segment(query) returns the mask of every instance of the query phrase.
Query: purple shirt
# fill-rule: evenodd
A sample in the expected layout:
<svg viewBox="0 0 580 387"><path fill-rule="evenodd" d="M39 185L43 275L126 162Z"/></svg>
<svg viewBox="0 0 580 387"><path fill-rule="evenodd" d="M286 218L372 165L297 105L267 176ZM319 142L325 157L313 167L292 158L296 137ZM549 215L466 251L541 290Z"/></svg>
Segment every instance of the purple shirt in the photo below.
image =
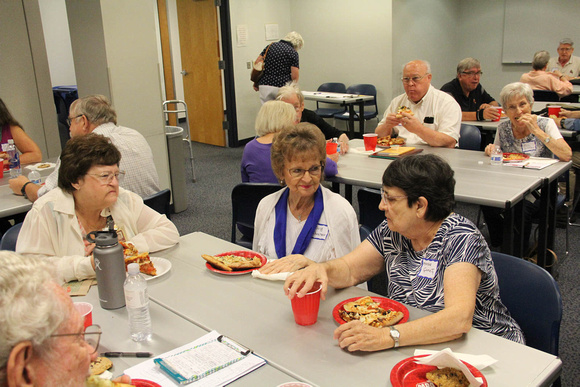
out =
<svg viewBox="0 0 580 387"><path fill-rule="evenodd" d="M254 139L245 146L241 163L241 174L242 182L261 183L279 183L279 182L272 169L270 156L270 152L272 144L263 144L258 142L257 139ZM338 171L337 164L327 157L325 168L325 176L328 177L335 176Z"/></svg>

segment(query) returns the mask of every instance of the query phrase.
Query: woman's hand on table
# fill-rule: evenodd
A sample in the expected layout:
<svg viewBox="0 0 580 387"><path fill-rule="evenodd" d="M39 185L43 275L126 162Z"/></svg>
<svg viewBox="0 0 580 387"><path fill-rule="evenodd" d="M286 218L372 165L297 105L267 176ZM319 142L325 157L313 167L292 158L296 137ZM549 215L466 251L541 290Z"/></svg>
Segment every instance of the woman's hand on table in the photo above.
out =
<svg viewBox="0 0 580 387"><path fill-rule="evenodd" d="M294 272L315 263L309 259L302 255L294 254L296 255L290 255L270 262L258 270L262 274L272 274L286 272Z"/></svg>
<svg viewBox="0 0 580 387"><path fill-rule="evenodd" d="M491 156L491 154L495 146L493 143L491 143L486 146L484 151L487 156Z"/></svg>
<svg viewBox="0 0 580 387"><path fill-rule="evenodd" d="M347 135L343 133L339 138L338 140L340 143L340 154L343 155L348 152L349 146L349 140Z"/></svg>
<svg viewBox="0 0 580 387"><path fill-rule="evenodd" d="M391 341L388 327L382 328L371 327L359 321L352 321L338 327L334 332L334 339L338 340L338 343L341 348L350 351L376 351L386 349L392 347L389 345Z"/></svg>
<svg viewBox="0 0 580 387"><path fill-rule="evenodd" d="M284 286L284 291L290 300L295 296L302 298L310 291L316 282L320 283L321 291L321 299L324 301L327 290L328 278L324 264L312 263L309 266L297 271L286 279Z"/></svg>

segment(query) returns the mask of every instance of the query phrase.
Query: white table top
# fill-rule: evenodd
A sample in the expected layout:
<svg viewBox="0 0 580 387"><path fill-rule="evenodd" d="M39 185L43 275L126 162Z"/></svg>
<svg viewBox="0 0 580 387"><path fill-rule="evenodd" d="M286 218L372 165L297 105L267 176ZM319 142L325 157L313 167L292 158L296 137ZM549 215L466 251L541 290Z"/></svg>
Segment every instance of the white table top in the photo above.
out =
<svg viewBox="0 0 580 387"><path fill-rule="evenodd" d="M148 289L151 300L207 330L212 329L229 336L266 359L270 365L313 385L390 385L390 371L396 363L413 355L415 347L408 347L371 353L349 353L339 348L332 335L338 324L333 320L332 311L335 305L348 298L364 296L368 292L356 287L340 290L329 289L326 301L321 302L318 323L307 327L299 326L294 323L290 302L284 295L281 281L274 282L254 279L249 275L227 276L215 273L207 269L201 253L214 254L243 248L200 232L181 236L179 245L155 254L172 260L173 268L167 275L154 281ZM558 375L561 369L561 361L554 356L473 328L463 339L441 344L421 346L423 348L439 350L448 347L457 352L480 354L486 353L499 360L495 365L482 371L490 386L537 385L546 385ZM416 319L429 313L409 306L410 319ZM181 336L183 332L176 329L170 337Z"/></svg>
<svg viewBox="0 0 580 387"><path fill-rule="evenodd" d="M208 331L177 315L165 308L153 302L150 302L150 312L152 321L153 335L151 341L138 343L130 338L126 307L115 310L105 310L100 307L98 296L97 287L93 286L87 295L83 297L73 297L73 302L90 302L93 306L93 323L100 325L103 332L99 346L99 353L108 352L151 352L156 356L193 341L206 334ZM257 386L270 387L297 379L267 364L235 381L230 385L239 386ZM122 358L110 358L114 364L111 371L115 377L122 375L124 370L148 359L144 358L120 357ZM147 284L153 284L150 280Z"/></svg>
<svg viewBox="0 0 580 387"><path fill-rule="evenodd" d="M580 94L580 85L573 85L573 89L572 94Z"/></svg>
<svg viewBox="0 0 580 387"><path fill-rule="evenodd" d="M346 94L340 93L324 92L302 91L303 95L306 100L311 100L323 102L328 103L347 104L359 102L364 101L368 101L373 100L373 96L367 95Z"/></svg>

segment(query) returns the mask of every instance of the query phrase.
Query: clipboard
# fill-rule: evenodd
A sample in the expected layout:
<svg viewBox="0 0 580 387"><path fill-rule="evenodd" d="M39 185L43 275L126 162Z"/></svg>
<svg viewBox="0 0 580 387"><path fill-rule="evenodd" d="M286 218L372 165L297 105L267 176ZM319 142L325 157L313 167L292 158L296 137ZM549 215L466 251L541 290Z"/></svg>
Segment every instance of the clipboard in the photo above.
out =
<svg viewBox="0 0 580 387"><path fill-rule="evenodd" d="M253 352L221 334L216 338L200 344L175 354L166 357L153 359L154 363L158 365L163 371L175 381L181 385L188 384L201 379L243 359Z"/></svg>

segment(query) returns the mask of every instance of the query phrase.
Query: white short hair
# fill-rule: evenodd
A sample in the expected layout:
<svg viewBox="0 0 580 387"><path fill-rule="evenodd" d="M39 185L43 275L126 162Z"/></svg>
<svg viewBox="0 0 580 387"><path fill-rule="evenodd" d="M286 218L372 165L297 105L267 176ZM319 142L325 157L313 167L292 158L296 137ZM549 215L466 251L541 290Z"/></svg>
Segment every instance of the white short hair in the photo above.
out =
<svg viewBox="0 0 580 387"><path fill-rule="evenodd" d="M519 82L515 82L504 86L500 93L500 99L501 105L505 108L509 101L514 98L524 96L528 102L532 105L534 101L533 95L533 91L530 85L525 83Z"/></svg>
<svg viewBox="0 0 580 387"><path fill-rule="evenodd" d="M257 115L255 123L255 128L257 136L263 136L270 133L275 133L286 127L293 125L296 119L296 110L291 104L281 101L268 101L263 104Z"/></svg>
<svg viewBox="0 0 580 387"><path fill-rule="evenodd" d="M299 50L303 47L304 43L304 41L302 37L298 32L294 31L287 33L287 35L282 39L291 43L295 50Z"/></svg>

